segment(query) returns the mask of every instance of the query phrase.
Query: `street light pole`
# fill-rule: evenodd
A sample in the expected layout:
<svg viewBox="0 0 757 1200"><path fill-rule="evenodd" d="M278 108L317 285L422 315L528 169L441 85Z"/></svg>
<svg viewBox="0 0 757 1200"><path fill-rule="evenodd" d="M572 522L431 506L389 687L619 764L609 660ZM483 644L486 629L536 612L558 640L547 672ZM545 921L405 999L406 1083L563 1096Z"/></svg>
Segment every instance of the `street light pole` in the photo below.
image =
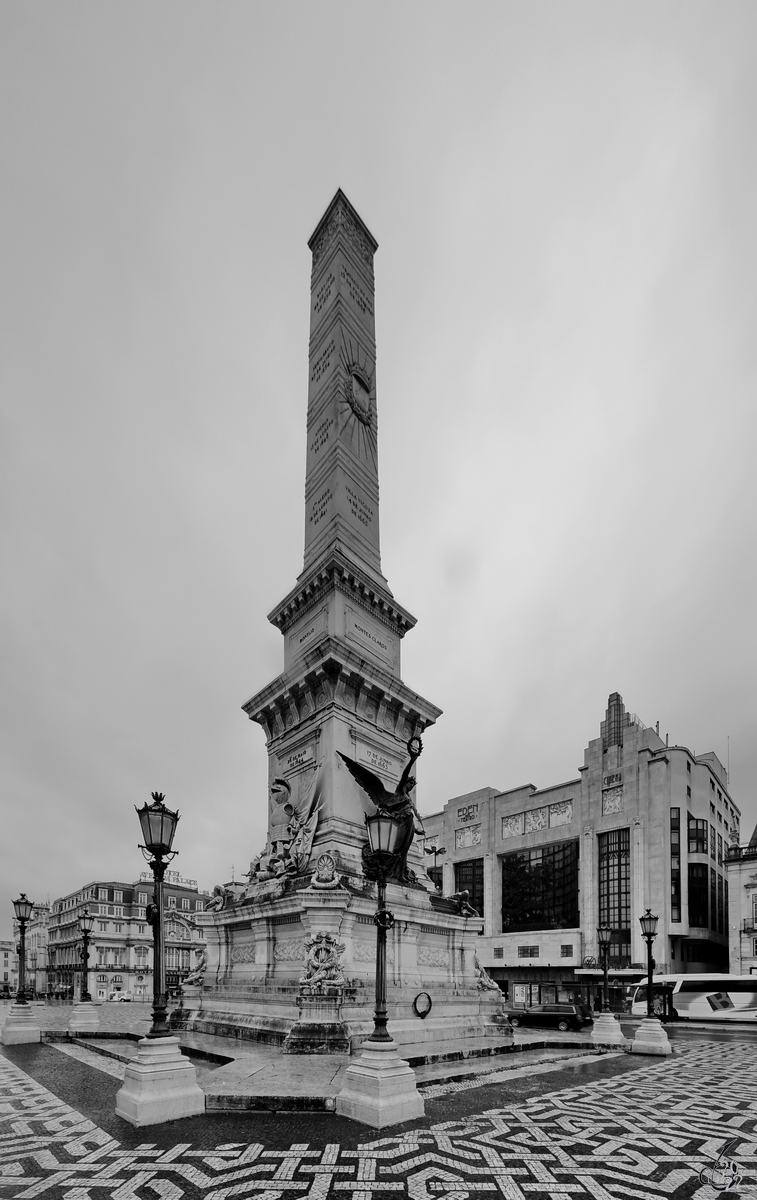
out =
<svg viewBox="0 0 757 1200"><path fill-rule="evenodd" d="M89 941L94 924L94 919L89 913L88 907L85 907L84 911L79 919L79 924L83 941L83 947L81 952L82 970L82 984L80 998L81 1002L86 1003L92 1001L88 985Z"/></svg>
<svg viewBox="0 0 757 1200"><path fill-rule="evenodd" d="M4 1025L0 1031L0 1042L4 1045L23 1043L39 1043L41 1039L40 1029L35 1023L35 1009L26 1001L26 925L33 911L34 905L22 892L18 899L13 902L14 914L19 926L20 941L18 946L19 960L19 974L16 1001L9 1011Z"/></svg>
<svg viewBox="0 0 757 1200"><path fill-rule="evenodd" d="M608 958L609 948L612 932L609 926L603 925L597 929L597 933L602 960L603 974L602 1012L609 1012L608 969Z"/></svg>
<svg viewBox="0 0 757 1200"><path fill-rule="evenodd" d="M147 917L153 928L153 1017L152 1026L147 1036L151 1038L162 1038L171 1036L167 1020L167 999L165 981L165 970L163 894L162 885L167 865L177 854L171 847L180 815L178 811L173 811L164 806L164 795L155 791L152 795L153 804L136 810L140 821L144 843L140 848L152 871L154 880L154 900L147 910Z"/></svg>
<svg viewBox="0 0 757 1200"><path fill-rule="evenodd" d="M18 900L13 901L14 912L19 925L20 934L19 955L19 979L17 993L17 1005L27 1005L26 994L26 925L33 910L33 903L27 899L26 895L22 892Z"/></svg>
<svg viewBox="0 0 757 1200"><path fill-rule="evenodd" d="M653 989L653 967L652 944L656 936L658 917L651 913L651 909L647 908L644 915L639 918L642 930L642 934L647 944L647 971L648 975L647 998L647 1018L654 1018Z"/></svg>

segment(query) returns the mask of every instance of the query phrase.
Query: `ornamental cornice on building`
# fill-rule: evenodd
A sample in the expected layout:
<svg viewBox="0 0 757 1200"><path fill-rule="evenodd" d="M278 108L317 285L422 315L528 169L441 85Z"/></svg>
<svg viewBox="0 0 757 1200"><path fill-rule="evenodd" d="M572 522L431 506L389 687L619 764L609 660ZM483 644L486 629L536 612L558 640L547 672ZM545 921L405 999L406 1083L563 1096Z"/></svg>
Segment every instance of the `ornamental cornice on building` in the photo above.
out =
<svg viewBox="0 0 757 1200"><path fill-rule="evenodd" d="M269 741L283 735L329 705L334 705L381 729L394 733L405 724L410 726L412 736L417 736L440 716L443 711L410 689L398 678L355 651L344 638L327 634L304 655L293 670L280 676L242 706L249 718L262 726Z"/></svg>
<svg viewBox="0 0 757 1200"><path fill-rule="evenodd" d="M323 599L329 591L338 590L401 637L416 625L416 618L406 609L395 601L390 590L380 585L339 549L335 549L309 572L303 574L295 587L268 615L267 619L284 633L302 616Z"/></svg>

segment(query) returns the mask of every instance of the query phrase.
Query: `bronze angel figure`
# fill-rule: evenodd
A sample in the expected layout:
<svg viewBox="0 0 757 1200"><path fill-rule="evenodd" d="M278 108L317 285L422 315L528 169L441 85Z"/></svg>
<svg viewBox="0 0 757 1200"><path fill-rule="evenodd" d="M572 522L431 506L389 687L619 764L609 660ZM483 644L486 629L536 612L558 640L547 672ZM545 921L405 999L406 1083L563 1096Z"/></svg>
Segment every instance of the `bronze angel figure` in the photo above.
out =
<svg viewBox="0 0 757 1200"><path fill-rule="evenodd" d="M362 764L338 751L339 755L354 778L379 810L394 815L400 826L399 839L394 861L388 874L399 882L410 885L416 883L416 876L407 867L407 857L415 832L424 833L423 824L411 797L416 781L411 772L415 762L422 752L422 740L418 737L412 737L407 744L409 758L395 792L388 791L379 777ZM368 850L367 846L363 850L364 861ZM366 861L367 873L370 877L369 865Z"/></svg>

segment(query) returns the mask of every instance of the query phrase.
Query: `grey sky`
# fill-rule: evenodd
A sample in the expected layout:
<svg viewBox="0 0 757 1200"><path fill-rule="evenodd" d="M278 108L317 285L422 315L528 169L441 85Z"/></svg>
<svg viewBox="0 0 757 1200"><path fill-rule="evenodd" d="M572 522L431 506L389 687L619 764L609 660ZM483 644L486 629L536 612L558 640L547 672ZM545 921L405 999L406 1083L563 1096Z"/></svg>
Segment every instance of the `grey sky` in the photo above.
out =
<svg viewBox="0 0 757 1200"><path fill-rule="evenodd" d="M746 836L757 819L755 719L755 365L757 9L753 3L301 3L41 3L0 4L0 160L2 165L2 605L0 937L9 935L12 896L55 897L98 877L133 878L142 868L134 808L158 788L181 810L176 867L205 887L243 872L265 839L265 739L239 706L282 669L283 639L264 619L302 569L310 232L340 185L377 238L378 405L383 567L395 594L420 620L403 645L403 678L445 711L427 737L418 780L422 811L476 786L546 785L572 777L615 689L641 718L697 752L731 753L731 785Z"/></svg>

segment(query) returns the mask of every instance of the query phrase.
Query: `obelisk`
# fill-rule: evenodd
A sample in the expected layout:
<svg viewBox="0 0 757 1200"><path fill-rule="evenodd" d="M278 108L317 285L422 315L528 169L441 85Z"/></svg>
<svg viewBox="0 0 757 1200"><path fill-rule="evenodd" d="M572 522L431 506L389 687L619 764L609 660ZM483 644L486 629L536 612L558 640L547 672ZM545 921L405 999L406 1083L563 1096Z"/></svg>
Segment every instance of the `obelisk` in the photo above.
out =
<svg viewBox="0 0 757 1200"><path fill-rule="evenodd" d="M366 811L374 810L337 755L338 750L371 768L390 788L397 784L407 757L406 742L436 720L441 711L401 682L400 641L416 621L394 598L381 569L379 526L378 438L376 376L374 255L378 244L343 192L338 190L308 243L312 253L308 388L304 563L296 586L268 616L284 635L284 672L243 707L266 733L269 762L269 841L262 862L252 869L260 883L285 871L291 875L310 869L320 853L331 853L339 869L359 869ZM287 804L311 830L311 846L306 831L300 833L294 863L288 854L284 815ZM414 863L421 881L427 880L416 848Z"/></svg>

